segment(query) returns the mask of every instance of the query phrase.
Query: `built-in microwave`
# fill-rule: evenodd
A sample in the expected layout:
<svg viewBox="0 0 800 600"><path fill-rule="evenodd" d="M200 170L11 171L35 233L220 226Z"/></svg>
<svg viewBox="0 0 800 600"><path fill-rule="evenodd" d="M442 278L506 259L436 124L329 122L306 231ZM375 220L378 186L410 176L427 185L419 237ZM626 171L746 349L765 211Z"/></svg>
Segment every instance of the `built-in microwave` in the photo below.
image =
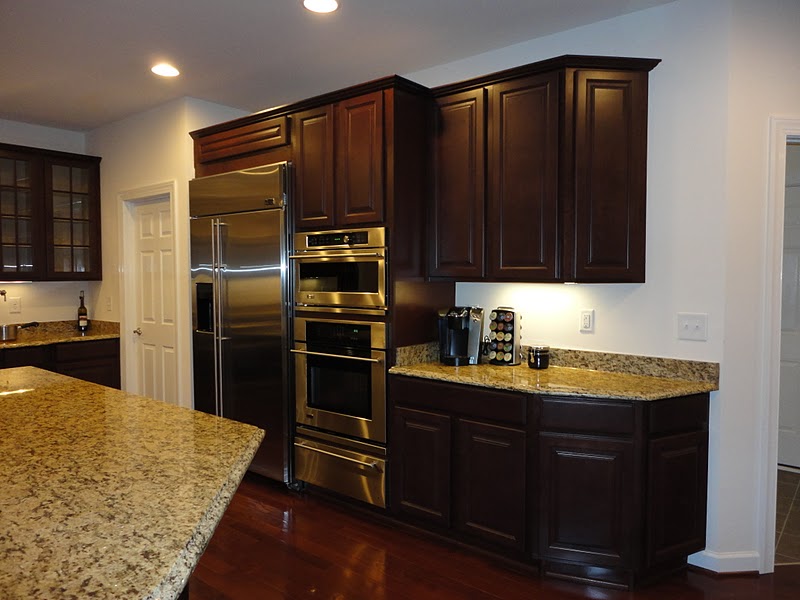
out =
<svg viewBox="0 0 800 600"><path fill-rule="evenodd" d="M384 227L299 233L294 235L294 251L290 258L292 271L294 305L304 310L319 310L335 312L378 313L387 310L387 250Z"/></svg>

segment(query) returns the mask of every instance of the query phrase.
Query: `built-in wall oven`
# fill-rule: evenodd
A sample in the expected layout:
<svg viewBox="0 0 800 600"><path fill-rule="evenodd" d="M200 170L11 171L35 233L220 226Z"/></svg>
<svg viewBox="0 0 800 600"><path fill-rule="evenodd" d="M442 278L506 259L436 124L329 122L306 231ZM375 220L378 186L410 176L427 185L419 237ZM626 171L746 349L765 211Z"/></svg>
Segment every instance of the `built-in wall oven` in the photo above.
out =
<svg viewBox="0 0 800 600"><path fill-rule="evenodd" d="M299 233L294 235L294 253L290 256L291 261L295 307L301 310L358 314L382 314L387 310L387 292L386 288L387 272L387 253L385 227Z"/></svg>
<svg viewBox="0 0 800 600"><path fill-rule="evenodd" d="M386 450L386 325L382 322L341 319L334 314L317 317L295 317L294 322L294 341L291 351L294 363L296 410L296 433L294 445L295 477L299 480L332 490L380 506L385 506Z"/></svg>

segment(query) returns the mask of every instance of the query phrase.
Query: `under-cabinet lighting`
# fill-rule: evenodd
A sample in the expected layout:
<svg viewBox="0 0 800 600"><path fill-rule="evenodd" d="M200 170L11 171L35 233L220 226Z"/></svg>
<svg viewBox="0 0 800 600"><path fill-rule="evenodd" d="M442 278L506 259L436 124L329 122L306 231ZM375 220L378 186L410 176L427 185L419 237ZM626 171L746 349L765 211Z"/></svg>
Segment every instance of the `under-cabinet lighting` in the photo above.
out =
<svg viewBox="0 0 800 600"><path fill-rule="evenodd" d="M338 6L337 0L304 0L303 5L304 3L305 8L313 12L322 13L329 13L337 10Z"/></svg>
<svg viewBox="0 0 800 600"><path fill-rule="evenodd" d="M167 63L160 63L153 66L150 70L155 74L164 77L175 77L180 74L179 70L173 66Z"/></svg>

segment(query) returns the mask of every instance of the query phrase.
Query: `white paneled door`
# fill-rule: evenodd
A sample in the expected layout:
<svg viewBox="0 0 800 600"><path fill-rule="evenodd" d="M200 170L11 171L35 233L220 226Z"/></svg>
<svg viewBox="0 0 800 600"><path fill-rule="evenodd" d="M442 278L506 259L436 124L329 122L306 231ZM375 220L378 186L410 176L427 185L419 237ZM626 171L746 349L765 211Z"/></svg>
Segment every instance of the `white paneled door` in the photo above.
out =
<svg viewBox="0 0 800 600"><path fill-rule="evenodd" d="M780 390L778 463L800 468L800 143L788 143L787 149L784 231L782 286Z"/></svg>
<svg viewBox="0 0 800 600"><path fill-rule="evenodd" d="M136 284L134 294L136 320L133 335L136 357L138 378L137 385L139 394L172 403L177 403L177 380L176 347L177 342L176 319L176 290L173 224L170 200L151 201L135 205L134 218L136 227L135 244L135 278Z"/></svg>

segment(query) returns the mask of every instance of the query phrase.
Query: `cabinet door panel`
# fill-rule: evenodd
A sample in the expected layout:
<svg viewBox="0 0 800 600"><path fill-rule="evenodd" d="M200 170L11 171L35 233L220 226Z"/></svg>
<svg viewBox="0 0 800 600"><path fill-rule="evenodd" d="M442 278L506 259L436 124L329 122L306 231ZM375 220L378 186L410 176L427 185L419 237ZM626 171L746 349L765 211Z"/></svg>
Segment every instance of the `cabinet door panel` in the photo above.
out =
<svg viewBox="0 0 800 600"><path fill-rule="evenodd" d="M624 440L604 440L564 435L541 433L540 438L541 513L540 554L542 558L569 560L606 566L628 566L632 557L632 545L637 536L634 530L635 511L632 442Z"/></svg>
<svg viewBox="0 0 800 600"><path fill-rule="evenodd" d="M309 228L333 226L334 214L334 165L333 161L334 141L334 122L331 106L325 106L292 115L292 143L295 174L295 223L298 228Z"/></svg>
<svg viewBox="0 0 800 600"><path fill-rule="evenodd" d="M47 241L47 278L54 280L83 280L100 279L102 274L100 244L101 230L99 188L99 158L94 164L81 159L45 159L45 205L48 218L46 222Z"/></svg>
<svg viewBox="0 0 800 600"><path fill-rule="evenodd" d="M336 108L336 218L339 225L379 222L384 220L383 133L383 95L380 91L339 102Z"/></svg>
<svg viewBox="0 0 800 600"><path fill-rule="evenodd" d="M448 528L451 522L451 418L447 415L400 408L394 410L392 438L392 490L394 511L435 523Z"/></svg>
<svg viewBox="0 0 800 600"><path fill-rule="evenodd" d="M705 548L706 530L708 438L707 431L682 434L653 440L649 443L647 539L647 562L651 566L670 559L679 558Z"/></svg>
<svg viewBox="0 0 800 600"><path fill-rule="evenodd" d="M466 533L498 545L525 552L525 538L526 448L524 431L467 420L459 420L457 440L456 527Z"/></svg>
<svg viewBox="0 0 800 600"><path fill-rule="evenodd" d="M643 282L645 275L645 211L646 181L647 73L577 71L575 75L575 121L574 125L575 147L575 281Z"/></svg>
<svg viewBox="0 0 800 600"><path fill-rule="evenodd" d="M491 278L527 281L552 281L558 277L557 257L558 241L558 107L558 73L550 73L498 84L491 88L489 110L489 170L490 182L487 205L488 273Z"/></svg>
<svg viewBox="0 0 800 600"><path fill-rule="evenodd" d="M430 268L431 275L474 278L483 277L485 193L485 89L479 89L437 99L437 112L434 136L434 199L431 236L434 244Z"/></svg>
<svg viewBox="0 0 800 600"><path fill-rule="evenodd" d="M0 147L0 260L0 280L38 280L44 278L46 261L45 208L43 200L44 194L43 163L41 158L32 153L17 151Z"/></svg>

